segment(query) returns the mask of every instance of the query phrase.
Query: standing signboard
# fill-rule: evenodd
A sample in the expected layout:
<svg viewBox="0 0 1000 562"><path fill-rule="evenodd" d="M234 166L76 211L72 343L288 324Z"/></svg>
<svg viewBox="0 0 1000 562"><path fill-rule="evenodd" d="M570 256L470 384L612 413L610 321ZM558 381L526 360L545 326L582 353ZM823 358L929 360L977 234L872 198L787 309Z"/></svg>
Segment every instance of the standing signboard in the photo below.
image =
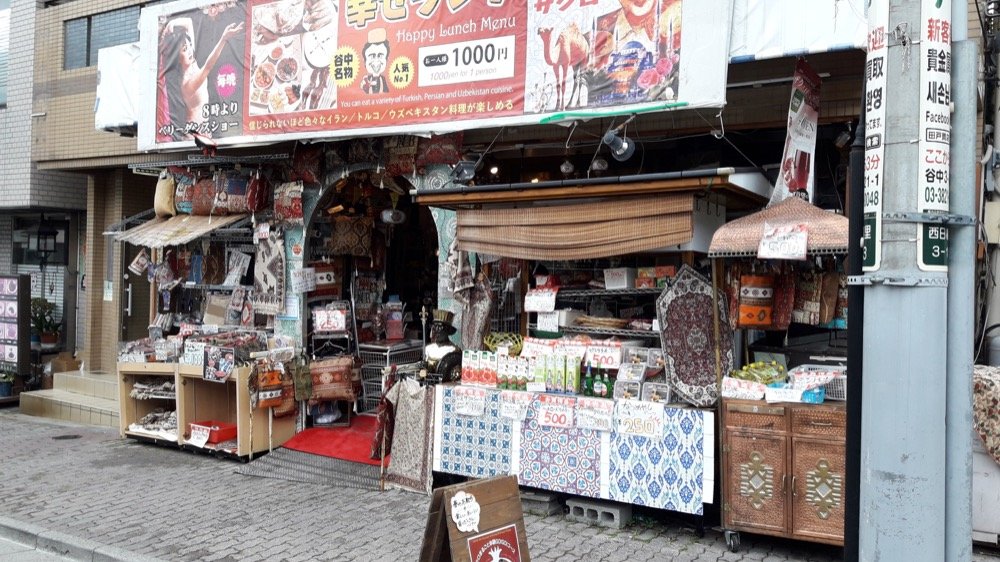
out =
<svg viewBox="0 0 1000 562"><path fill-rule="evenodd" d="M925 0L921 3L920 72L919 124L918 211L922 213L947 213L949 209L949 194L951 94L951 0ZM917 263L920 269L926 271L947 271L949 230L945 224L921 224L918 230Z"/></svg>
<svg viewBox="0 0 1000 562"><path fill-rule="evenodd" d="M675 108L725 106L729 37L717 29L730 29L734 0L659 0L633 5L622 0L491 0L428 2L345 0L234 0L218 3L184 0L145 7L140 18L141 54L139 150L190 147L193 132L215 139L221 145L300 139L361 137L366 135L462 131L470 128L530 124L589 116Z"/></svg>
<svg viewBox="0 0 1000 562"><path fill-rule="evenodd" d="M862 271L877 271L881 266L882 198L885 168L884 146L886 126L887 81L886 77L888 49L887 30L889 19L889 0L872 0L869 11L868 53L866 63L864 197L863 226Z"/></svg>
<svg viewBox="0 0 1000 562"><path fill-rule="evenodd" d="M495 562L500 559L509 562L530 562L527 539L517 479L513 475L482 480L477 480L436 489L432 496L419 561L424 562Z"/></svg>

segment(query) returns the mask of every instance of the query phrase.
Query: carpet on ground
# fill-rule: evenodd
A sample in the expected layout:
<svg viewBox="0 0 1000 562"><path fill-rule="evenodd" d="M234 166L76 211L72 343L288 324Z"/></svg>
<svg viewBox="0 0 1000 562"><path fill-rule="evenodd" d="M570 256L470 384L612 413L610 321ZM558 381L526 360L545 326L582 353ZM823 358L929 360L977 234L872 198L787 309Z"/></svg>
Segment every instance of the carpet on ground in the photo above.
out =
<svg viewBox="0 0 1000 562"><path fill-rule="evenodd" d="M273 451L238 468L236 472L244 475L273 478L302 482L351 487L374 490L380 489L380 461L369 459L371 443L375 432L375 417L367 415L352 416L350 427L308 428L298 433Z"/></svg>

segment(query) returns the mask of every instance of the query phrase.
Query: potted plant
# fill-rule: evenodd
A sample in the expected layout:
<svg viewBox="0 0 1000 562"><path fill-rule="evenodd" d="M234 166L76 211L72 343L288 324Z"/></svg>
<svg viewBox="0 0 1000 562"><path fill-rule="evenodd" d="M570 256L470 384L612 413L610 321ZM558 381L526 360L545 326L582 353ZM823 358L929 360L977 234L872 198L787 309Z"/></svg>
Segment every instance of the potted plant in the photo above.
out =
<svg viewBox="0 0 1000 562"><path fill-rule="evenodd" d="M55 345L58 341L61 324L55 320L55 304L42 297L36 297L31 299L31 324L33 334L37 334L40 339L40 343L44 345Z"/></svg>
<svg viewBox="0 0 1000 562"><path fill-rule="evenodd" d="M5 397L9 397L13 395L13 385L15 373L7 371L0 371L0 398Z"/></svg>

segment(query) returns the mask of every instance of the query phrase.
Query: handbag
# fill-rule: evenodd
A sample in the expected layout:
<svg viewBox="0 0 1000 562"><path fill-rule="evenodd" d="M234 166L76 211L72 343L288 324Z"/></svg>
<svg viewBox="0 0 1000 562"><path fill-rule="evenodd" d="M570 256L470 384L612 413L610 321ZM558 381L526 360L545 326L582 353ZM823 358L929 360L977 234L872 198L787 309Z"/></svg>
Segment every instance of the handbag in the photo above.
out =
<svg viewBox="0 0 1000 562"><path fill-rule="evenodd" d="M327 243L331 253L337 255L347 255L367 257L371 257L371 244L374 227L374 221L368 217L354 217L340 216L335 218L333 225L333 232Z"/></svg>
<svg viewBox="0 0 1000 562"><path fill-rule="evenodd" d="M303 214L302 201L303 185L301 181L281 183L275 190L274 210L275 218L279 221L294 225L299 225L303 224Z"/></svg>
<svg viewBox="0 0 1000 562"><path fill-rule="evenodd" d="M156 217L170 217L176 214L174 203L175 197L175 180L173 175L165 169L159 175L154 195L154 212Z"/></svg>
<svg viewBox="0 0 1000 562"><path fill-rule="evenodd" d="M355 395L352 380L352 375L354 360L352 355L344 355L331 358L314 361L309 365L312 383L311 400L342 400L355 401Z"/></svg>
<svg viewBox="0 0 1000 562"><path fill-rule="evenodd" d="M739 317L738 326L742 328L755 328L771 326L772 321L774 290L774 276L769 274L749 274L740 276L739 303Z"/></svg>
<svg viewBox="0 0 1000 562"><path fill-rule="evenodd" d="M269 181L261 175L259 168L249 179L246 189L246 211L254 213L265 209L268 205L271 193L271 187Z"/></svg>
<svg viewBox="0 0 1000 562"><path fill-rule="evenodd" d="M269 365L269 362L257 362L258 386L258 407L263 408L272 408L282 405L282 400L283 384L280 370Z"/></svg>
<svg viewBox="0 0 1000 562"><path fill-rule="evenodd" d="M273 412L273 416L277 418L284 417L296 414L298 410L298 405L295 396L294 382L290 378L282 380L281 395L281 401L279 405L274 407Z"/></svg>

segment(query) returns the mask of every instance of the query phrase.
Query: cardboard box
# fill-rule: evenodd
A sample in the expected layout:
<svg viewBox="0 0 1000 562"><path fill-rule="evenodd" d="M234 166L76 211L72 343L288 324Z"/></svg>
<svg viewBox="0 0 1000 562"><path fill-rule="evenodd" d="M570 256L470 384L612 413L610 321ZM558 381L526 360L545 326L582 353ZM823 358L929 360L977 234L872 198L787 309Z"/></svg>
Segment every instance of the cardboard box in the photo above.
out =
<svg viewBox="0 0 1000 562"><path fill-rule="evenodd" d="M657 285L657 279L650 277L638 277L635 281L635 288L655 288Z"/></svg>
<svg viewBox="0 0 1000 562"><path fill-rule="evenodd" d="M636 268L609 268L604 270L605 284L605 289L631 289L635 288Z"/></svg>
<svg viewBox="0 0 1000 562"><path fill-rule="evenodd" d="M657 277L657 267L643 267L637 269L637 279L649 278L653 278Z"/></svg>
<svg viewBox="0 0 1000 562"><path fill-rule="evenodd" d="M78 371L80 367L80 361L74 358L70 352L61 352L51 361L52 369L52 373L57 373L73 371Z"/></svg>
<svg viewBox="0 0 1000 562"><path fill-rule="evenodd" d="M676 274L676 267L672 265L668 265L666 266L659 266L655 267L655 273L654 277L659 279L662 278L674 277Z"/></svg>

